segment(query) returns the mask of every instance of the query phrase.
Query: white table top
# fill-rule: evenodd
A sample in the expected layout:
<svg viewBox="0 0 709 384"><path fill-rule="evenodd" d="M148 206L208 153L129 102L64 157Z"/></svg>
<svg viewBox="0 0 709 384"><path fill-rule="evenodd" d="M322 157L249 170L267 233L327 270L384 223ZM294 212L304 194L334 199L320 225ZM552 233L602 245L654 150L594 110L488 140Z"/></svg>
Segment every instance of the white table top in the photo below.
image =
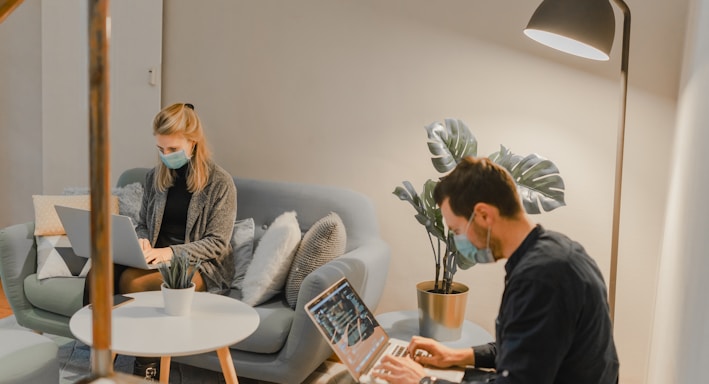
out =
<svg viewBox="0 0 709 384"><path fill-rule="evenodd" d="M191 313L187 316L171 316L164 313L162 292L156 291L130 294L136 299L112 310L112 327L111 350L116 353L137 356L176 356L189 355L212 351L239 342L253 333L259 324L258 313L250 306L232 298L204 292L195 292ZM76 338L88 345L92 345L92 310L87 306L75 313L70 320L70 329Z"/></svg>
<svg viewBox="0 0 709 384"><path fill-rule="evenodd" d="M400 311L388 312L376 315L376 319L385 330L390 337L408 341L415 335L419 335L419 327L418 310L404 310ZM494 340L492 336L480 326L470 321L465 320L463 326L460 339L451 341L441 342L446 346L454 348L465 348L488 343Z"/></svg>

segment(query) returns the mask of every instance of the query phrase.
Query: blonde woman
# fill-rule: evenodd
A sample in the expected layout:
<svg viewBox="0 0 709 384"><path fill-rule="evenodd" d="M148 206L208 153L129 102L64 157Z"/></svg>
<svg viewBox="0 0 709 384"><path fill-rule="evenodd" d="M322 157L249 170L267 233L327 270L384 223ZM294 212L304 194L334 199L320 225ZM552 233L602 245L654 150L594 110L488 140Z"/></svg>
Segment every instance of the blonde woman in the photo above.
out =
<svg viewBox="0 0 709 384"><path fill-rule="evenodd" d="M234 271L230 242L236 213L236 190L232 176L212 161L200 120L192 104L178 103L166 107L157 114L152 125L157 149L157 165L147 173L139 220L136 230L147 263L157 263L170 260L176 253L186 253L192 260L201 259L201 263L193 279L197 291L223 293L229 290ZM159 290L163 279L158 270L146 270L114 265L114 292L125 293ZM159 377L159 359L136 357L134 374L150 379ZM88 303L88 281L83 300Z"/></svg>

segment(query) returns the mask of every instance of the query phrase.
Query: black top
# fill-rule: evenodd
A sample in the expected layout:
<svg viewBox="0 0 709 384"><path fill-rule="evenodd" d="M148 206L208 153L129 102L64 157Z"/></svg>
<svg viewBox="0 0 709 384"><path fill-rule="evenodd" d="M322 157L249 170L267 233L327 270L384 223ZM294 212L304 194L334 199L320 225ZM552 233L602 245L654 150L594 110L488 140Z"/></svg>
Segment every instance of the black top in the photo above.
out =
<svg viewBox="0 0 709 384"><path fill-rule="evenodd" d="M519 383L550 384L572 383L577 384L617 384L619 364L613 338L605 284L595 261L589 257L581 245L561 234L536 226L507 261L506 268L505 288L496 324L496 343L474 347L476 366L480 368L496 368L497 378L492 381L497 384ZM480 379L468 379L467 374L464 383L488 382Z"/></svg>
<svg viewBox="0 0 709 384"><path fill-rule="evenodd" d="M160 248L178 244L183 244L185 240L187 217L188 208L193 194L187 190L186 175L189 163L175 171L175 176L173 180L173 185L167 190L167 199L159 234L156 243L156 248Z"/></svg>

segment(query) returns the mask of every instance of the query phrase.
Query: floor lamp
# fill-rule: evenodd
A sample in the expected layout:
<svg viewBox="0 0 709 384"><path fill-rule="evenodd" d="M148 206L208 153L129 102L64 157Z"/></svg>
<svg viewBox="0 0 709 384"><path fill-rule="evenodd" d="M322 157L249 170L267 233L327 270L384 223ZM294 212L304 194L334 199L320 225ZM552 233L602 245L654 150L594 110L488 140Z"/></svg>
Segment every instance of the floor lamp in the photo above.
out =
<svg viewBox="0 0 709 384"><path fill-rule="evenodd" d="M608 60L614 38L615 26L614 12L609 0L544 0L535 11L523 33L540 43L570 54L594 60ZM618 128L613 209L611 249L611 262L609 290L610 317L614 319L617 269L622 177L626 111L630 23L630 9L623 0L612 0L623 12L623 31L622 42L620 119Z"/></svg>

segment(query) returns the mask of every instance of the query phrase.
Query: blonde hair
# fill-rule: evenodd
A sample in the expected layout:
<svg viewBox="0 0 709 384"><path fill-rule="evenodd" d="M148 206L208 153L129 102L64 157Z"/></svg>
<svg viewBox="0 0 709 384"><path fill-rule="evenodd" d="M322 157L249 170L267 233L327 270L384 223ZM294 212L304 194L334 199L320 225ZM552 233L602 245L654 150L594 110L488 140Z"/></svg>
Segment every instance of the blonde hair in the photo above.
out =
<svg viewBox="0 0 709 384"><path fill-rule="evenodd" d="M189 141L194 142L194 146L187 171L187 185L188 191L193 193L201 191L206 185L209 177L209 164L211 160L211 153L207 145L201 122L192 104L176 103L162 109L156 116L153 123L153 135L180 135ZM172 186L175 175L175 171L168 168L158 159L158 163L155 184L156 189L162 192Z"/></svg>

